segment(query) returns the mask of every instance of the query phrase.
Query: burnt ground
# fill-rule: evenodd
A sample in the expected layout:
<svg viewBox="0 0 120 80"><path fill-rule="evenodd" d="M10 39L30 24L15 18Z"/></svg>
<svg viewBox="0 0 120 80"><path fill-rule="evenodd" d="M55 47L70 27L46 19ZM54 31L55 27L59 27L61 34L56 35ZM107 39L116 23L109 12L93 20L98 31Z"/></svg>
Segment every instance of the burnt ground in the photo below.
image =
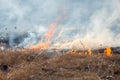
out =
<svg viewBox="0 0 120 80"><path fill-rule="evenodd" d="M44 51L34 51L30 50L32 51L0 51L0 80L120 80L120 55L118 54L112 54L112 57L108 57L103 54L98 54L98 53L90 55L78 54L79 53L71 54L67 52L66 53L56 52L51 52L51 53ZM49 55L53 54L52 55L52 56Z"/></svg>

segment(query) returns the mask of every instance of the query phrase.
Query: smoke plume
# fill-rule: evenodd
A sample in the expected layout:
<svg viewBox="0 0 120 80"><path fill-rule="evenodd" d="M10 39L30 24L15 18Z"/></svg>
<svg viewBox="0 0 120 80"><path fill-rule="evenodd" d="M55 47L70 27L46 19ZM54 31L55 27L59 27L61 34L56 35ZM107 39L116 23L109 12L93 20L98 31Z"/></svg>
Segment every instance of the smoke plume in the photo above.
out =
<svg viewBox="0 0 120 80"><path fill-rule="evenodd" d="M1 41L8 40L9 44L11 47L15 47L15 46L27 48L31 45L37 45L45 33L49 30L50 26L50 24L56 22L57 24L55 28L55 32L51 40L52 45L50 46L55 46L61 48L61 49L66 48L78 48L78 49L82 47L81 42L83 43L86 48L94 48L102 46L120 46L120 0L69 0L0 0L0 39Z"/></svg>

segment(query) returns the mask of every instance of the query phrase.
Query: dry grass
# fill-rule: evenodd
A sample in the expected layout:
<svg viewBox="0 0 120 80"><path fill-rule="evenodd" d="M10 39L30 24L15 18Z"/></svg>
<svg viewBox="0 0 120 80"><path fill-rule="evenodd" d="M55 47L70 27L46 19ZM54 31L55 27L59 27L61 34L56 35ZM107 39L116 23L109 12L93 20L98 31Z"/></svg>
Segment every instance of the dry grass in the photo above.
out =
<svg viewBox="0 0 120 80"><path fill-rule="evenodd" d="M58 56L50 57L46 54L50 54L48 53L47 53L39 51L27 51L23 52L15 51L14 52L10 51L0 51L0 80L120 80L120 55L116 54L111 57L108 57L101 54L95 54L90 56L88 55L70 54L66 54L68 53ZM8 66L7 67L7 68L4 67Z"/></svg>

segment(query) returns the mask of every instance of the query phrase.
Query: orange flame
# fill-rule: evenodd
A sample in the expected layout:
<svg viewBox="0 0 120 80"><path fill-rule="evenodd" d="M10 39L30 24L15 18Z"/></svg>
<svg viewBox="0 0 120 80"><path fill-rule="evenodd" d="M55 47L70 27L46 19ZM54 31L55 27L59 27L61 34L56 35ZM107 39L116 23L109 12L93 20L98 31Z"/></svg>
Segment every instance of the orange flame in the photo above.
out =
<svg viewBox="0 0 120 80"><path fill-rule="evenodd" d="M22 52L26 51L26 49L22 48L21 50Z"/></svg>
<svg viewBox="0 0 120 80"><path fill-rule="evenodd" d="M51 42L51 39L55 32L55 28L57 25L57 23L60 18L59 16L55 21L55 23L54 21L51 25L50 23L50 28L44 35L40 41L37 45L33 45L28 48L32 49L46 49L50 46Z"/></svg>
<svg viewBox="0 0 120 80"><path fill-rule="evenodd" d="M77 53L76 50L70 50L69 53L72 54L76 54Z"/></svg>
<svg viewBox="0 0 120 80"><path fill-rule="evenodd" d="M50 28L45 34L41 40L39 44L30 46L30 49L47 49L49 47L51 39L55 32L55 28L56 24L54 23L53 22L50 26Z"/></svg>
<svg viewBox="0 0 120 80"><path fill-rule="evenodd" d="M46 43L40 42L39 44L30 46L30 49L36 49L34 50L39 49L47 49L49 44L50 43Z"/></svg>
<svg viewBox="0 0 120 80"><path fill-rule="evenodd" d="M92 50L90 49L88 49L88 55L92 55Z"/></svg>
<svg viewBox="0 0 120 80"><path fill-rule="evenodd" d="M112 51L110 47L108 47L104 49L104 51L105 55L111 57L112 55Z"/></svg>
<svg viewBox="0 0 120 80"><path fill-rule="evenodd" d="M51 25L50 23L50 30L46 32L48 33L45 34L46 39L47 39L49 42L55 32L55 29L56 23L52 23Z"/></svg>

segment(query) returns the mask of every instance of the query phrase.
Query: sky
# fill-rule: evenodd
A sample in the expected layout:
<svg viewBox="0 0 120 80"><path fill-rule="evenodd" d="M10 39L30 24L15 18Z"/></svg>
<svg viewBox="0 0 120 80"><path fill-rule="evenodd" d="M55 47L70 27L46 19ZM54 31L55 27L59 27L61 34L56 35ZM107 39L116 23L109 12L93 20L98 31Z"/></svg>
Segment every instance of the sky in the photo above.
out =
<svg viewBox="0 0 120 80"><path fill-rule="evenodd" d="M57 20L56 32L54 36L55 38L60 32L62 36L59 40L60 41L69 40L73 39L78 40L78 39L82 41L87 45L91 45L89 46L92 47L94 46L90 43L98 44L96 45L102 44L112 46L120 46L120 0L0 0L0 36L5 37L8 33L10 42L13 43L13 38L20 34L35 32L35 34L30 34L31 37L24 40L23 41L21 45L26 44L23 42L28 42L27 40L31 41L30 40L32 39L33 44L37 42L36 38L39 36L39 37L45 33L49 28L51 23L53 23ZM39 34L37 37L36 33ZM53 40L55 39L54 37ZM25 43L28 44L30 43Z"/></svg>

